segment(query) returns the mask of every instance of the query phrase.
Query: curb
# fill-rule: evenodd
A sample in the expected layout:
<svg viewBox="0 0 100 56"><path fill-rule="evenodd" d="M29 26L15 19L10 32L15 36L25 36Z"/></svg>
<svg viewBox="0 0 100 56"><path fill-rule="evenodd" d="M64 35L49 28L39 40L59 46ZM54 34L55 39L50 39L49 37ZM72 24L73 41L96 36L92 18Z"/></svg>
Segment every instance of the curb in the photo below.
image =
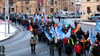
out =
<svg viewBox="0 0 100 56"><path fill-rule="evenodd" d="M96 26L96 23L92 22L80 22L80 24L83 24L92 26Z"/></svg>

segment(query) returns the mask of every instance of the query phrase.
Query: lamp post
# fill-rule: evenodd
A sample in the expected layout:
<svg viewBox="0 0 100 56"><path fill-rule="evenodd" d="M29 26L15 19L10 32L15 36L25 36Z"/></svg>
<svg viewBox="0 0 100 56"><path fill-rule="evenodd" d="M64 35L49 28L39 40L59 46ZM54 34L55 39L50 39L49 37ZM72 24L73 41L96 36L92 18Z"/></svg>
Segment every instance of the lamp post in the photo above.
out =
<svg viewBox="0 0 100 56"><path fill-rule="evenodd" d="M8 19L8 33L10 33L9 21L9 0L5 0L5 20ZM5 25L5 37L6 35L6 31L7 33L6 26L6 22Z"/></svg>

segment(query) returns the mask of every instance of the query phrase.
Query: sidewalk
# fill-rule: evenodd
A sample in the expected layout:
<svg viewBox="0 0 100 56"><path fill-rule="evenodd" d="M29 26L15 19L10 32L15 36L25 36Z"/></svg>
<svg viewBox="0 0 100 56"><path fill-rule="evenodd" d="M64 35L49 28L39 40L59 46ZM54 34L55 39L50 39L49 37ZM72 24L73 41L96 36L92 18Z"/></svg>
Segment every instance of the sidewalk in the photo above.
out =
<svg viewBox="0 0 100 56"><path fill-rule="evenodd" d="M16 33L17 29L18 28L13 27L10 23L10 34L8 34L8 25L7 21L4 21L0 20L0 41L2 41L10 37L11 36L12 36ZM5 34L5 22L6 24L6 37Z"/></svg>
<svg viewBox="0 0 100 56"><path fill-rule="evenodd" d="M93 25L94 27L96 24L96 22L81 22L81 24Z"/></svg>

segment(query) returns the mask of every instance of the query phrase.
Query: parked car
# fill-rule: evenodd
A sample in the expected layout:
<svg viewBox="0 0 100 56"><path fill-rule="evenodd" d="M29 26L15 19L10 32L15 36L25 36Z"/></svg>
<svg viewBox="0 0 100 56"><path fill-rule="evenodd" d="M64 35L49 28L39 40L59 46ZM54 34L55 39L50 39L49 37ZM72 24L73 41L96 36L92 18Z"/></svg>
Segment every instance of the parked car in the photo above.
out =
<svg viewBox="0 0 100 56"><path fill-rule="evenodd" d="M75 18L75 13L70 13L68 17L71 18Z"/></svg>
<svg viewBox="0 0 100 56"><path fill-rule="evenodd" d="M89 20L96 20L98 17L100 20L100 13L95 13L88 17Z"/></svg>

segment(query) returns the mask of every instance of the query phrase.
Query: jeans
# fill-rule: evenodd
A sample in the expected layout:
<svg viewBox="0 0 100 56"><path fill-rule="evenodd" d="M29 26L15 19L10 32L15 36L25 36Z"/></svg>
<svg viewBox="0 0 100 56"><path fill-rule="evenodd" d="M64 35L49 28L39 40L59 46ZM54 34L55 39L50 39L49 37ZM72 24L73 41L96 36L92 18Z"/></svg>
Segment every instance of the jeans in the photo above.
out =
<svg viewBox="0 0 100 56"><path fill-rule="evenodd" d="M86 56L90 56L90 52L86 50Z"/></svg>

